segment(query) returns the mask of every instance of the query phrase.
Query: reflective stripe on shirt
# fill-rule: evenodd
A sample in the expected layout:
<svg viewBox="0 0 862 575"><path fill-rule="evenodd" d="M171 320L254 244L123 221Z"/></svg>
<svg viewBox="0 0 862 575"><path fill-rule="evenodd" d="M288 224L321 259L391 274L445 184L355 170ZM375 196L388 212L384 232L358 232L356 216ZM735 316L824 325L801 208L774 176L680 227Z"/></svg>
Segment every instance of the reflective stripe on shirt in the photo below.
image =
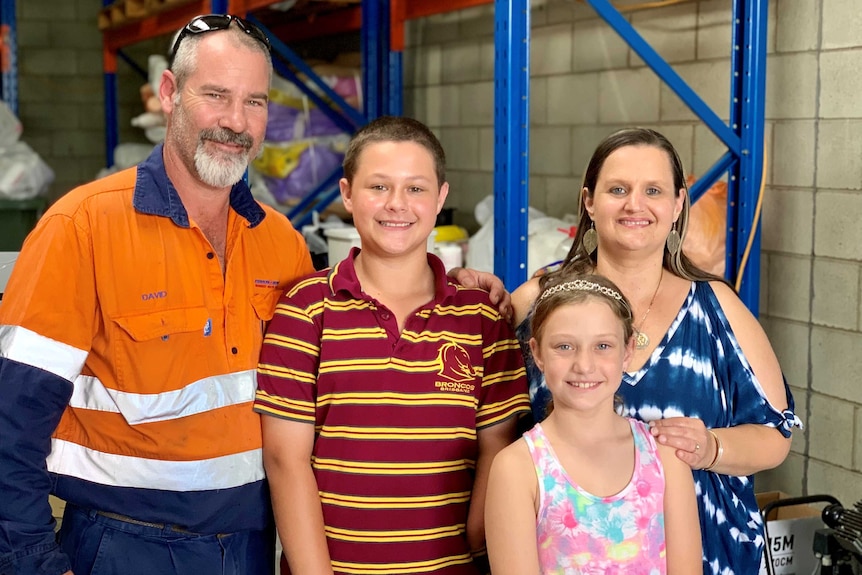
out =
<svg viewBox="0 0 862 575"><path fill-rule="evenodd" d="M194 491L232 488L264 479L261 450L257 449L209 459L186 461L156 460L99 452L74 443L54 438L52 442L52 452L47 461L50 472L79 478L105 485L175 491Z"/></svg>
<svg viewBox="0 0 862 575"><path fill-rule="evenodd" d="M129 393L113 389L107 389L98 378L91 376L80 376L74 380L74 390L70 404L74 408L88 409L108 412L121 413L130 425L175 419L229 406L253 401L256 387L256 370L247 370L240 372L209 377L193 382L178 390L154 394Z"/></svg>
<svg viewBox="0 0 862 575"><path fill-rule="evenodd" d="M42 336L31 330L18 326L0 325L0 356L10 360L36 367L68 380L72 381L80 372L88 355L88 352L49 338Z"/></svg>

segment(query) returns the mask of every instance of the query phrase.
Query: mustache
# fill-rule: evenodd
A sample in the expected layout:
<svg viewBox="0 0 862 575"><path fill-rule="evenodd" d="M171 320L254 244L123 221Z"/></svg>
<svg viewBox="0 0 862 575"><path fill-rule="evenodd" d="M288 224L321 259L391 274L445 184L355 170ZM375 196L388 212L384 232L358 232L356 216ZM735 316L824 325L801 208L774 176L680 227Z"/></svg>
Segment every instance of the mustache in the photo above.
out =
<svg viewBox="0 0 862 575"><path fill-rule="evenodd" d="M200 131L200 136L201 140L209 140L218 143L224 143L242 146L247 150L251 148L254 142L252 137L247 133L237 133L227 128L208 128Z"/></svg>

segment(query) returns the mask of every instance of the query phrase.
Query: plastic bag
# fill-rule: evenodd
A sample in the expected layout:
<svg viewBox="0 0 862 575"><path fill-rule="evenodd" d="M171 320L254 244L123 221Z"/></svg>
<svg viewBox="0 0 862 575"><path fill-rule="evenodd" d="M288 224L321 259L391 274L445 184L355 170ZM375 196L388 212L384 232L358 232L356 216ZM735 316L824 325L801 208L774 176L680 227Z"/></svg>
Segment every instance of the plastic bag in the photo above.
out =
<svg viewBox="0 0 862 575"><path fill-rule="evenodd" d="M719 276L723 276L725 271L726 246L727 186L725 182L718 181L699 200L692 205L689 218L689 224L683 246L684 253L701 269ZM693 178L689 177L688 185L693 183Z"/></svg>
<svg viewBox="0 0 862 575"><path fill-rule="evenodd" d="M573 242L575 217L567 214L563 219L546 216L542 211L529 207L527 277L531 277L539 269L564 258ZM475 218L483 224L479 231L469 239L466 262L468 267L481 271L494 272L494 237L493 196L487 196L478 203L474 211Z"/></svg>
<svg viewBox="0 0 862 575"><path fill-rule="evenodd" d="M17 142L11 146L0 149L0 197L8 199L20 200L29 199L45 194L50 184L54 181L55 175L52 169L26 144L22 142Z"/></svg>

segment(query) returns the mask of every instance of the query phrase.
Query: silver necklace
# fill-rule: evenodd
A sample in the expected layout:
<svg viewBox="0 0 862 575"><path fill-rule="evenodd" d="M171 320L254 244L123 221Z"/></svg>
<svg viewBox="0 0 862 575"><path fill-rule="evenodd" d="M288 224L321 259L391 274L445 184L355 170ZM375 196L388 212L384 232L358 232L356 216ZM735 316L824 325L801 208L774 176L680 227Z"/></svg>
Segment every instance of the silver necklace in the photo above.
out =
<svg viewBox="0 0 862 575"><path fill-rule="evenodd" d="M636 340L636 349L641 350L648 348L650 344L650 339L646 333L642 331L644 324L658 293L663 276L663 269L658 283L647 309L640 322L639 326L635 327L634 328Z"/></svg>

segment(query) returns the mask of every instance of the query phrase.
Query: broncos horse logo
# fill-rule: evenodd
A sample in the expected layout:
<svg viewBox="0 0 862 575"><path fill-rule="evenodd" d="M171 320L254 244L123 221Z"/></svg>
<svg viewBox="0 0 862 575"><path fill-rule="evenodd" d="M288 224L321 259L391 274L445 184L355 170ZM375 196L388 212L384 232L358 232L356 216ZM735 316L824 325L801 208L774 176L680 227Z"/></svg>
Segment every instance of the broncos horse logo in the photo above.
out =
<svg viewBox="0 0 862 575"><path fill-rule="evenodd" d="M440 365L438 375L453 382L464 382L474 380L477 374L471 363L469 355L465 349L456 343L452 342L448 342L439 348L437 360Z"/></svg>

